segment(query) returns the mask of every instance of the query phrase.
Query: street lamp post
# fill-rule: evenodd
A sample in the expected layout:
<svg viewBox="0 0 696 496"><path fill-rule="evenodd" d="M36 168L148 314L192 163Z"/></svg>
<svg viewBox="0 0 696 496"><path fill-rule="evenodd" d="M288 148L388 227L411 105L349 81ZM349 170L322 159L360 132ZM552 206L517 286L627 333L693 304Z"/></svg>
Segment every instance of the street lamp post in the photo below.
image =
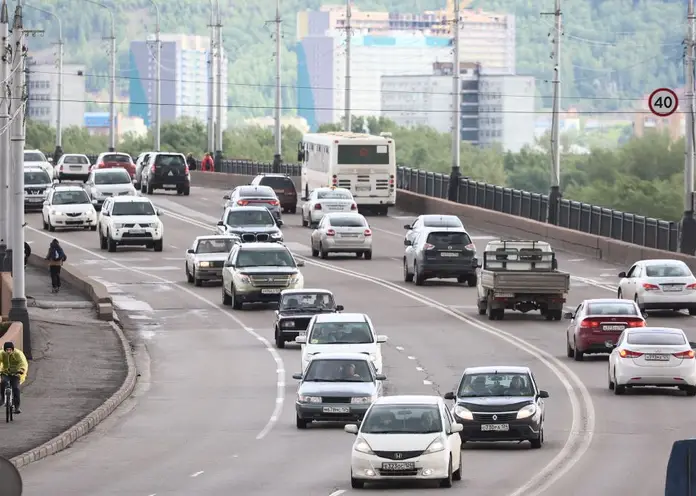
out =
<svg viewBox="0 0 696 496"><path fill-rule="evenodd" d="M215 93L215 75L216 59L214 54L216 39L216 30L215 5L214 0L209 0L210 6L210 20L209 22L211 31L210 33L209 54L208 93L208 139L207 152L213 153L215 150L215 120L216 112L214 91Z"/></svg>
<svg viewBox="0 0 696 496"><path fill-rule="evenodd" d="M156 61L155 90L155 126L153 134L154 134L154 151L160 151L161 145L160 141L161 135L161 45L161 41L160 37L161 33L160 14L158 5L154 0L150 0L155 9L156 15L156 30L155 35L156 53L155 57Z"/></svg>

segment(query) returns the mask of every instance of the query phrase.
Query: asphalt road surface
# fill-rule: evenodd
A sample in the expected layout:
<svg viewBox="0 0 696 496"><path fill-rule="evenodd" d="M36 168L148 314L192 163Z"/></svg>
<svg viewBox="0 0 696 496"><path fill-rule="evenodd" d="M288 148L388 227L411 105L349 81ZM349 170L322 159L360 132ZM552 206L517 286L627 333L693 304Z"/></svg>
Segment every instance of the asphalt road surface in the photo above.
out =
<svg viewBox="0 0 696 496"><path fill-rule="evenodd" d="M23 469L26 495L65 494L118 495L267 495L322 496L359 493L349 485L349 452L354 439L339 426L315 426L301 432L294 425L296 384L290 375L300 371L300 352L294 345L280 351L272 347L272 309L233 311L222 306L220 286L198 288L185 283L184 254L195 236L210 232L222 212L222 191L193 188L190 198L158 193L151 198L164 213L165 245L163 253L121 247L116 254L99 250L97 234L89 231L42 233L40 216L28 216L27 238L44 244L49 236L61 239L72 263L108 286L119 311L137 330L132 338L149 352L146 360L140 360L142 378L134 399L118 414L69 450ZM490 322L476 313L475 288L434 280L421 287L402 282L403 226L411 217L396 215L369 218L375 235L372 261L351 257L309 258L309 230L300 226L300 215L284 215L286 244L297 256L306 257L305 286L329 288L348 312L368 312L380 333L390 336L383 350L388 393L444 394L455 387L465 366L496 364L530 365L541 388L549 391L544 448L532 451L527 444L465 445L462 480L452 490L472 496L529 496L539 494L578 496L624 492L628 473L631 487L645 495L662 493L666 463L673 440L690 436L695 399L671 392L637 392L616 398L607 388L607 357L590 358L580 364L565 357L565 322L548 322L533 314L508 313L504 321ZM568 307L573 308L585 298L615 296L618 268L571 254L560 254L559 266L573 275ZM681 327L696 341L696 319L683 314L650 316L649 324ZM493 237L471 226L479 251ZM400 487L414 495L436 490L432 486L408 485ZM385 491L382 486L365 492Z"/></svg>

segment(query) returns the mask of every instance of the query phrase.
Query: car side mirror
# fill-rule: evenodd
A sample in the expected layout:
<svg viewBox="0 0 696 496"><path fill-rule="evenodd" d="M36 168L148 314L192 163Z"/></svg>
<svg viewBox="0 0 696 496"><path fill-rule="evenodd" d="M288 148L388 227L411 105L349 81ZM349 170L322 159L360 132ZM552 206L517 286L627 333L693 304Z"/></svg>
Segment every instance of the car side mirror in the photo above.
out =
<svg viewBox="0 0 696 496"><path fill-rule="evenodd" d="M463 428L463 425L458 423L452 423L451 426L451 433L453 434L457 433L462 432Z"/></svg>
<svg viewBox="0 0 696 496"><path fill-rule="evenodd" d="M307 340L307 339L305 335L303 335L295 337L295 342L299 344L305 344Z"/></svg>
<svg viewBox="0 0 696 496"><path fill-rule="evenodd" d="M235 267L235 264L232 262L225 262L224 267Z"/></svg>
<svg viewBox="0 0 696 496"><path fill-rule="evenodd" d="M230 200L230 195L224 195L223 198L225 200Z"/></svg>
<svg viewBox="0 0 696 496"><path fill-rule="evenodd" d="M563 314L563 318L568 320L572 320L574 317L572 312L567 312Z"/></svg>
<svg viewBox="0 0 696 496"><path fill-rule="evenodd" d="M387 379L385 375L381 374L377 374L375 377L375 379L379 381L383 381Z"/></svg>
<svg viewBox="0 0 696 496"><path fill-rule="evenodd" d="M224 226L224 222L222 220L217 222L217 226Z"/></svg>
<svg viewBox="0 0 696 496"><path fill-rule="evenodd" d="M296 373L292 375L292 378L298 380L302 380L303 378L303 374L299 373Z"/></svg>
<svg viewBox="0 0 696 496"><path fill-rule="evenodd" d="M284 222L282 220L278 219L276 220L276 224L278 227L282 227L284 224Z"/></svg>
<svg viewBox="0 0 696 496"><path fill-rule="evenodd" d="M162 214L162 211L158 209L156 211L156 215L159 216L163 215Z"/></svg>
<svg viewBox="0 0 696 496"><path fill-rule="evenodd" d="M696 349L696 342L693 342L689 341L689 344L692 349Z"/></svg>
<svg viewBox="0 0 696 496"><path fill-rule="evenodd" d="M409 230L411 230L411 225L404 225L404 229Z"/></svg>
<svg viewBox="0 0 696 496"><path fill-rule="evenodd" d="M355 424L348 424L344 426L344 430L345 432L350 434L357 435L359 430L357 425Z"/></svg>
<svg viewBox="0 0 696 496"><path fill-rule="evenodd" d="M90 202L94 205L98 205L98 200L95 199Z"/></svg>
<svg viewBox="0 0 696 496"><path fill-rule="evenodd" d="M378 335L377 338L377 343L385 343L388 341L388 337L384 335Z"/></svg>
<svg viewBox="0 0 696 496"><path fill-rule="evenodd" d="M55 184L59 184L60 180L59 182L59 179L55 178L52 181L52 182L55 186Z"/></svg>
<svg viewBox="0 0 696 496"><path fill-rule="evenodd" d="M543 399L548 398L549 398L549 394L547 391L541 390L540 389L538 396Z"/></svg>
<svg viewBox="0 0 696 496"><path fill-rule="evenodd" d="M626 272L620 272L618 275L619 278L625 278L627 277Z"/></svg>
<svg viewBox="0 0 696 496"><path fill-rule="evenodd" d="M451 400L456 400L456 396L455 396L454 392L448 392L444 395L444 399Z"/></svg>
<svg viewBox="0 0 696 496"><path fill-rule="evenodd" d="M344 306L342 305L336 305L335 309L336 309L337 312L340 312L344 310Z"/></svg>
<svg viewBox="0 0 696 496"><path fill-rule="evenodd" d="M300 260L296 261L297 268L298 267L303 267L305 266L305 262L303 260Z"/></svg>
<svg viewBox="0 0 696 496"><path fill-rule="evenodd" d="M404 239L404 243L403 241L404 246L412 246L412 241L407 239Z"/></svg>
<svg viewBox="0 0 696 496"><path fill-rule="evenodd" d="M44 201L43 204L45 206L49 205L49 202L48 201Z"/></svg>
<svg viewBox="0 0 696 496"><path fill-rule="evenodd" d="M644 319L647 319L648 315L648 313L646 311L642 311L641 314Z"/></svg>
<svg viewBox="0 0 696 496"><path fill-rule="evenodd" d="M53 163L53 159L52 157L48 157L47 160L49 163Z"/></svg>
<svg viewBox="0 0 696 496"><path fill-rule="evenodd" d="M186 253L189 254L193 254L194 252L195 251L191 248L187 249Z"/></svg>

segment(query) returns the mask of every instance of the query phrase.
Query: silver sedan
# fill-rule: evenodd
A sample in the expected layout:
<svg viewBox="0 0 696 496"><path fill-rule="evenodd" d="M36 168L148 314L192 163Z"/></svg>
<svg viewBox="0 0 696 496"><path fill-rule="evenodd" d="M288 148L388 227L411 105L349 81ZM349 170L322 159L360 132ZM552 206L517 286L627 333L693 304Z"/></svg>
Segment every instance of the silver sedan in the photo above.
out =
<svg viewBox="0 0 696 496"><path fill-rule="evenodd" d="M363 254L368 261L372 258L372 232L367 221L363 215L356 213L330 213L323 216L318 226L311 234L311 247L313 257L320 256L326 260L329 253L355 253L360 258Z"/></svg>

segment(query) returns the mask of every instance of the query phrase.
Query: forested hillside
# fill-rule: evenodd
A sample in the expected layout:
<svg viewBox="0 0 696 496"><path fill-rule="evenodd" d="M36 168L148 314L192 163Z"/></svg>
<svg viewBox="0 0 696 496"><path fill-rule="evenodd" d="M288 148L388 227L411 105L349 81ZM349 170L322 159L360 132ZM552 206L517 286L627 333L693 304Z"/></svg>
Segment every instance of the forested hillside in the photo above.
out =
<svg viewBox="0 0 696 496"><path fill-rule="evenodd" d="M564 2L565 29L563 54L564 106L574 105L584 110L611 110L629 105L657 86L675 86L681 78L682 39L685 28L685 6L683 2L648 0L591 0L579 2ZM275 2L271 0L221 0L226 50L230 56L230 104L236 107L231 111L239 116L270 114L268 106L272 105L273 63L272 27L264 24L273 17ZM107 10L84 0L43 0L35 5L56 12L62 19L67 62L87 64L88 88L92 91L106 88L108 69L107 42L102 38L109 34L109 19ZM539 77L539 92L544 96L550 94L550 85L543 80L550 78L551 68L549 35L554 18L540 15L553 9L553 0L476 0L474 6L489 10L512 13L517 16L518 72ZM154 33L154 10L148 0L102 0L114 8L118 46L119 87L125 93L131 73L128 66L128 42ZM183 32L206 35L210 3L202 0L159 1L163 32ZM286 105L293 106L296 58L293 51L297 10L317 8L321 0L282 0L284 54L283 59ZM53 19L27 6L28 28L46 28L46 36L33 38L29 44L33 52L52 53L50 45L57 37L57 25ZM363 10L388 8L404 12L440 8L445 0L356 0L355 4Z"/></svg>

